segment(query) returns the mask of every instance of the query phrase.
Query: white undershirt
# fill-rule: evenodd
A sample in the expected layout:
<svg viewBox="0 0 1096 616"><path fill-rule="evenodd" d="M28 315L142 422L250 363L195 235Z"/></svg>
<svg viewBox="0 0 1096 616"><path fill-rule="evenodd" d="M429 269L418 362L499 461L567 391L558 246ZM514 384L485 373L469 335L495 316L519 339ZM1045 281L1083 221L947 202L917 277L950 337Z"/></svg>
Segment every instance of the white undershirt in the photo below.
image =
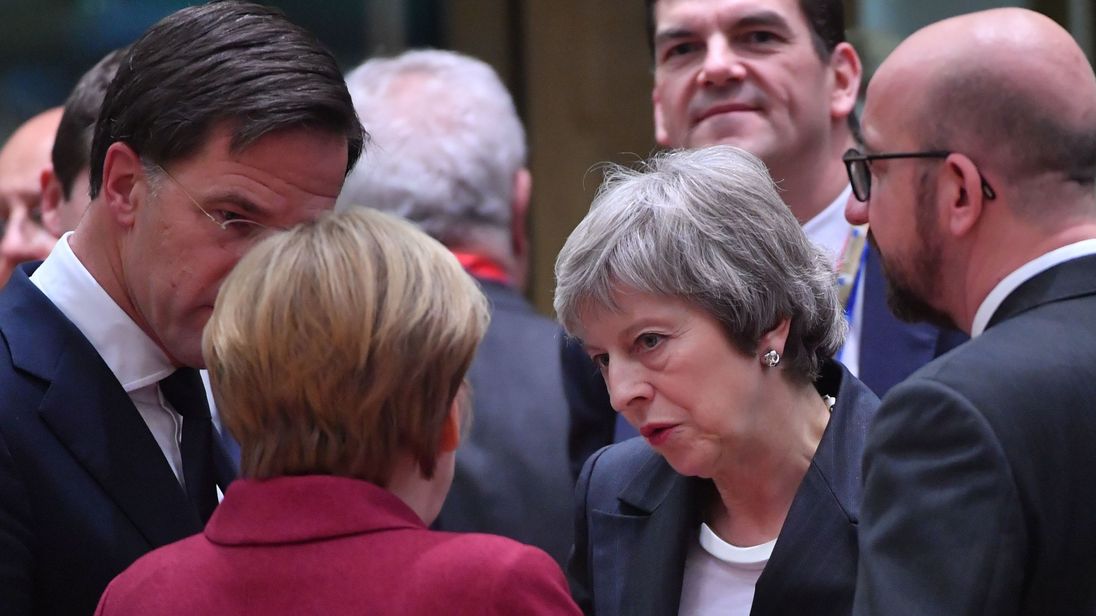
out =
<svg viewBox="0 0 1096 616"><path fill-rule="evenodd" d="M715 534L707 524L701 523L698 542L691 544L686 560L679 612L679 616L748 616L751 610L756 584L772 553L777 539L754 547L738 547L724 541Z"/></svg>
<svg viewBox="0 0 1096 616"><path fill-rule="evenodd" d="M182 418L162 396L158 383L176 370L163 352L111 298L79 260L69 246L70 231L58 241L48 257L30 277L31 281L83 334L97 351L133 402L181 485L183 481L180 444L182 433Z"/></svg>
<svg viewBox="0 0 1096 616"><path fill-rule="evenodd" d="M851 194L851 186L847 186L845 190L827 207L801 226L805 235L817 246L825 251L830 257L835 269L839 267L849 237L851 226L844 216L845 206ZM854 376L858 375L860 342L863 322L864 267L860 267L856 284L852 317L845 342L838 354L840 360Z"/></svg>
<svg viewBox="0 0 1096 616"><path fill-rule="evenodd" d="M1050 268L1073 259L1096 254L1096 238L1073 243L1048 252L1026 263L1002 279L991 291L981 303L975 315L972 325L971 338L978 337L986 328L993 315L1007 297L1023 283Z"/></svg>

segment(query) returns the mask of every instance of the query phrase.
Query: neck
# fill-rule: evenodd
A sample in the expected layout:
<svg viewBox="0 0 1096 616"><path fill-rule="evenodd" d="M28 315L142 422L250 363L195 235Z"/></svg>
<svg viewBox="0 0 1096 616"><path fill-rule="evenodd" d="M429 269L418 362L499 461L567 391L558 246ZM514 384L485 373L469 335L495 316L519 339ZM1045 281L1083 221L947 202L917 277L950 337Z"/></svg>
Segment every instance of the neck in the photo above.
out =
<svg viewBox="0 0 1096 616"><path fill-rule="evenodd" d="M841 151L835 154L827 154L823 165L813 165L795 163L783 166L774 165L770 170L779 190L781 197L802 226L828 207L848 187L848 178L841 157Z"/></svg>
<svg viewBox="0 0 1096 616"><path fill-rule="evenodd" d="M756 545L772 540L778 535L791 504L814 455L830 417L829 408L811 384L773 388L770 408L758 411L765 425L759 425L752 436L734 446L735 452L728 465L712 478L718 497L713 501L707 517L715 533L732 544L742 546Z"/></svg>
<svg viewBox="0 0 1096 616"><path fill-rule="evenodd" d="M446 452L438 455L434 476L428 479L424 477L416 460L411 456L405 453L399 455L390 479L384 487L397 496L422 519L425 525L429 526L438 516L452 481L455 452Z"/></svg>
<svg viewBox="0 0 1096 616"><path fill-rule="evenodd" d="M998 230L992 235L993 241L984 241L977 243L984 249L973 251L968 260L968 267L959 293L953 295L962 299L953 307L955 320L969 335L977 311L986 298L1003 279L1027 263L1054 250L1083 240L1096 239L1096 221L1084 221L1047 232L1024 225L1016 225Z"/></svg>

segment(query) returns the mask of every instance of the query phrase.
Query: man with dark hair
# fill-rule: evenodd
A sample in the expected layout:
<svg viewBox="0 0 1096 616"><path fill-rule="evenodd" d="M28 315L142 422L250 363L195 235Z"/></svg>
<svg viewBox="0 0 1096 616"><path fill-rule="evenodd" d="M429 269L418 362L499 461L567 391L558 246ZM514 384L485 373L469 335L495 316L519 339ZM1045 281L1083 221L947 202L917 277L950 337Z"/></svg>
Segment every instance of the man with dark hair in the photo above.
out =
<svg viewBox="0 0 1096 616"><path fill-rule="evenodd" d="M127 49L118 49L107 54L81 77L65 102L51 153L51 166L43 173L41 215L43 225L55 238L75 229L89 202L90 151L96 121L107 89Z"/></svg>
<svg viewBox="0 0 1096 616"><path fill-rule="evenodd" d="M58 242L46 261L19 267L0 296L0 614L89 614L108 581L143 553L201 530L235 471L215 439L197 368L203 367L201 336L222 280L244 253L268 233L316 218L333 207L346 173L359 156L365 136L334 58L308 33L271 8L238 2L218 2L179 10L154 25L130 48L105 96L91 148L90 205L73 234Z"/></svg>
<svg viewBox="0 0 1096 616"><path fill-rule="evenodd" d="M878 255L865 244L866 230L849 225L842 213L850 192L840 155L856 142L854 112L861 76L861 63L855 50L844 38L844 3L840 0L647 0L648 25L654 58L653 111L657 143L668 148L696 148L719 144L736 145L761 158L780 188L782 197L810 239L828 253L838 274L838 288L849 327L848 338L836 357L880 396L926 362L965 339L957 331L901 323L888 311ZM608 407L603 386L588 363L582 361L575 346L564 347L572 418L572 461L580 463L612 434L612 426L602 419L606 413L590 410ZM624 436L618 423L616 438Z"/></svg>
<svg viewBox="0 0 1096 616"><path fill-rule="evenodd" d="M1096 201L1096 74L1071 35L1048 17L1023 9L998 9L948 19L915 32L882 63L868 90L864 116L864 149L844 155L858 200L849 202L847 215L854 224L870 222L897 308L906 317L953 323L971 335L971 341L930 363L892 390L884 399L866 440L859 568L854 615L1096 615L1096 485L1091 476L1096 464Z"/></svg>

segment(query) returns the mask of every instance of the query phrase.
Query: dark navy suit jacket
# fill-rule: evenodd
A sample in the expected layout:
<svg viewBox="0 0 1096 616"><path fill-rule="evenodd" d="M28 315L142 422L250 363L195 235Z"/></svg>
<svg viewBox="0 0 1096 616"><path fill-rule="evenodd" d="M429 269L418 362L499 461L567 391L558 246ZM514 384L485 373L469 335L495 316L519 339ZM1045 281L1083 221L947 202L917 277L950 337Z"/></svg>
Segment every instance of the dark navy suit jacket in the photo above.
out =
<svg viewBox="0 0 1096 616"><path fill-rule="evenodd" d="M997 309L984 333L921 369L885 396L865 448L860 568L854 614L859 616L941 614L952 616L992 614L999 616L1096 614L1096 278L1096 255L1062 263L1021 284Z"/></svg>
<svg viewBox="0 0 1096 616"><path fill-rule="evenodd" d="M467 376L472 386L472 422L470 431L457 451L455 477L434 529L497 534L542 548L564 566L572 544L571 515L573 480L569 470L567 447L568 420L558 350L561 331L557 324L537 314L517 291L496 282L479 280L490 302L492 319Z"/></svg>
<svg viewBox="0 0 1096 616"><path fill-rule="evenodd" d="M599 450L584 466L576 490L576 543L570 570L575 580L591 597L593 613L603 616L620 615L675 615L679 606L686 556L690 545L698 540L702 506L713 490L711 481L679 475L641 439L637 438ZM752 611L753 616L785 614L842 615L850 614L857 566L857 527L860 502L861 456L868 427L880 400L838 363L827 363L818 385L821 392L837 391L837 400L828 425L809 468L795 496L770 559L757 584Z"/></svg>
<svg viewBox="0 0 1096 616"><path fill-rule="evenodd" d="M870 246L865 265L862 321L859 361L859 379L880 397L930 360L967 341L967 335L953 329L942 329L930 325L904 323L894 317L886 303L886 284L878 252ZM597 369L574 340L569 338L563 340L561 351L568 405L571 417L569 444L572 471L576 476L584 461L595 451L608 444L636 436L636 431L616 416L611 407L605 385Z"/></svg>
<svg viewBox="0 0 1096 616"><path fill-rule="evenodd" d="M131 400L88 340L27 278L37 264L17 268L0 295L0 614L90 614L110 579L144 553L202 530L202 525L163 454ZM231 462L218 450L217 462L218 482L224 489L234 473Z"/></svg>

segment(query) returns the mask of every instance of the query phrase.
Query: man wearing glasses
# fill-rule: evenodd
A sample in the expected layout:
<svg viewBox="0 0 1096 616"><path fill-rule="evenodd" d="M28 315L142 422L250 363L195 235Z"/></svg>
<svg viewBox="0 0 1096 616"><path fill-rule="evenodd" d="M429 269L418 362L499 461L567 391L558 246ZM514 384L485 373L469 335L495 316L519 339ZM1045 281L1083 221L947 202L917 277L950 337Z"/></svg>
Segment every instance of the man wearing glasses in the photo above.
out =
<svg viewBox="0 0 1096 616"><path fill-rule="evenodd" d="M2 614L90 614L108 581L143 553L200 531L236 471L214 436L197 368L202 368L201 335L223 278L247 250L268 233L313 219L333 207L346 173L360 153L364 135L335 60L307 33L270 8L226 1L188 8L166 17L135 42L106 93L91 146L90 206L74 232L63 236L46 261L18 267L0 297L0 607Z"/></svg>
<svg viewBox="0 0 1096 616"><path fill-rule="evenodd" d="M1091 469L1096 468L1096 166L1096 78L1087 59L1068 33L1048 18L1023 9L1001 9L946 20L913 34L881 65L868 90L864 119L864 149L844 155L857 200L848 202L847 217L855 224L868 223L881 252L896 310L906 317L953 324L971 335L971 341L924 367L887 396L869 433L864 458L865 487L860 520L860 559L854 613L860 616L920 614L1096 614L1096 486Z"/></svg>

